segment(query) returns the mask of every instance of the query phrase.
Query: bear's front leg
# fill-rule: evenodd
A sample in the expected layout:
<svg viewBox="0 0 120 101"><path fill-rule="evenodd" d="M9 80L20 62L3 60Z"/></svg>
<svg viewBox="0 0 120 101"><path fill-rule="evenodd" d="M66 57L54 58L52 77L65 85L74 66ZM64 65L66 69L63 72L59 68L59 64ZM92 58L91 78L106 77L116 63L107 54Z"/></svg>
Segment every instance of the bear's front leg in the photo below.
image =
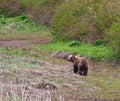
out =
<svg viewBox="0 0 120 101"><path fill-rule="evenodd" d="M78 71L78 66L74 65L73 68L74 73L78 74L77 73Z"/></svg>
<svg viewBox="0 0 120 101"><path fill-rule="evenodd" d="M78 69L78 73L79 75L83 75L82 70Z"/></svg>
<svg viewBox="0 0 120 101"><path fill-rule="evenodd" d="M83 70L83 75L86 76L87 76L88 70L86 69Z"/></svg>

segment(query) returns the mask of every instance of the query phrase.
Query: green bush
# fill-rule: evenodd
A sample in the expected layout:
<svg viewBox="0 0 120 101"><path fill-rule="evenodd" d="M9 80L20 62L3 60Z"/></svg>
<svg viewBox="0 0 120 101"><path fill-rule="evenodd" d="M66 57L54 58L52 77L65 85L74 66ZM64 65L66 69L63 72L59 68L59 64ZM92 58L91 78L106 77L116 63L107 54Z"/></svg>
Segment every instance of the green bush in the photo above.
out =
<svg viewBox="0 0 120 101"><path fill-rule="evenodd" d="M93 42L94 47L95 46L105 45L103 44L105 44L103 39L99 39Z"/></svg>
<svg viewBox="0 0 120 101"><path fill-rule="evenodd" d="M113 23L110 28L108 33L109 35L109 40L110 44L112 47L115 54L116 59L119 60L120 60L120 23Z"/></svg>
<svg viewBox="0 0 120 101"><path fill-rule="evenodd" d="M9 9L8 8L0 7L0 17L5 17L3 16L8 17L13 15Z"/></svg>
<svg viewBox="0 0 120 101"><path fill-rule="evenodd" d="M78 40L82 39L82 38L88 31L88 27L87 29L88 25L87 22L84 22L85 20L86 19L85 17L83 18L82 15L84 15L86 10L86 8L83 3L80 2L82 1L73 2L75 1L68 1L68 2L61 5L57 8L54 19L52 21L52 27L51 27L54 32L53 33L54 36L58 39L73 39ZM80 21L82 22L80 23L79 23ZM84 20L83 22L82 20L83 20Z"/></svg>
<svg viewBox="0 0 120 101"><path fill-rule="evenodd" d="M52 24L51 29L53 30L52 32L54 37L58 40L58 39L62 39L67 40L67 39L78 40L83 41L81 40L93 41L93 36L94 38L94 40L104 38L106 34L106 29L109 29L113 21L117 19L118 18L114 17L115 15L119 16L120 8L119 6L120 4L118 0L115 1L111 0L68 0L67 2L63 2L65 3L60 5L59 6L56 10L55 15L51 23ZM95 37L96 36L98 37Z"/></svg>
<svg viewBox="0 0 120 101"><path fill-rule="evenodd" d="M77 47L81 45L81 42L73 40L74 41L70 42L69 46L72 47Z"/></svg>

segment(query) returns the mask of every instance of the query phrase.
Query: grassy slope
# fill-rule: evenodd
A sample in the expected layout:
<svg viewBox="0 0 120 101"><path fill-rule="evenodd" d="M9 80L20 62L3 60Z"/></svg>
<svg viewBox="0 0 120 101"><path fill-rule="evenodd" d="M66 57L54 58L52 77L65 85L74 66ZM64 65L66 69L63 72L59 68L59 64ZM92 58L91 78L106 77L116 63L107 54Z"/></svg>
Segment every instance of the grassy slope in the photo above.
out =
<svg viewBox="0 0 120 101"><path fill-rule="evenodd" d="M24 15L20 15L18 16L12 17L8 17L0 16L0 39L3 40L10 40L25 39L31 39L38 40L44 38L44 39L48 38L50 34L47 28L44 27L46 26L38 25L37 25L27 17Z"/></svg>
<svg viewBox="0 0 120 101"><path fill-rule="evenodd" d="M119 87L120 89L120 83L119 79L120 75L120 69L119 67L111 68L108 65L104 64L95 65L94 69L91 64L89 67L89 72L88 77L82 77L78 75L74 75L72 71L72 67L69 63L59 59L56 59L53 64L53 61L50 56L51 51L69 51L73 53L79 53L84 56L92 56L97 59L102 58L106 59L107 58L112 57L112 53L109 47L101 46L97 46L97 47L92 45L81 43L81 45L77 47L70 47L70 42L56 42L45 45L36 45L32 47L28 46L20 48L12 49L8 47L4 47L2 48L0 47L0 78L1 76L0 83L0 91L2 95L2 99L10 100L12 101L16 99L21 100L24 98L28 95L32 99L34 98L34 101L41 101L36 97L40 96L45 97L42 95L38 95L41 94L41 89L32 87L32 91L36 91L36 89L40 92L36 94L33 92L34 97L30 96L27 92L26 93L27 95L25 96L25 91L30 90L21 88L19 89L22 89L22 95L20 90L15 93L14 95L14 87L17 87L21 85L31 86L31 83L35 83L34 84L46 82L51 83L57 86L58 90L54 91L56 94L56 92L61 95L57 96L59 99L62 95L65 99L65 101L80 101L80 99L95 99L95 98L108 100L108 101L112 99L112 100L119 99L116 101L119 101L120 97L119 96L120 92ZM5 24L1 24L1 31L3 30L4 26L8 25L14 22L17 23L20 23L20 27L18 26L19 24L17 24L17 27L9 30L5 33L1 32L0 40L1 39L8 40L12 40L17 38L19 39L23 39L22 35L26 39L31 39L36 40L36 38L34 38L35 33L40 33L38 34L37 35L37 39L42 37L41 36L41 32L44 32L45 38L50 32L43 27L39 26L37 26L34 24L30 22L26 22L25 20L18 20L19 17L16 17L12 18L0 18L5 20L2 20L9 23ZM51 93L51 96L54 97L56 95ZM14 30L18 33L13 33ZM11 37L12 32L14 37ZM53 100L56 101L61 101L59 100ZM30 85L27 83L30 82ZM25 27L21 27L21 25L23 26ZM15 34L16 36L15 38L14 36ZM45 51L45 50L49 50L49 51ZM44 98L43 101L45 101ZM11 32L9 31L12 30ZM43 35L42 38L43 40ZM42 94L44 93L43 91Z"/></svg>
<svg viewBox="0 0 120 101"><path fill-rule="evenodd" d="M70 62L65 62L64 60L56 59L53 64L53 61L50 55L51 52L46 51L39 48L39 49L40 50L31 48L31 50L27 50L28 47L19 48L19 49L0 48L1 53L0 56L1 64L0 66L1 70L0 72L2 80L1 83L4 87L9 83L14 88L15 85L26 84L26 86L30 86L34 83L36 85L39 83L43 83L45 82L54 84L58 88L55 92L59 94L65 98L65 101L72 101L77 100L75 101L80 101L80 99L100 99L100 101L104 101L108 100L108 101L112 99L113 101L116 99L120 99L119 95L120 91L119 92L120 84L119 78L120 76L120 68L116 67L115 69L110 67L108 69L108 65L104 64L96 65L93 69L92 65L89 65L89 72L87 77L83 77L78 75L76 75L72 72L72 68L71 64L68 63ZM18 96L9 93L9 90L5 92L8 100L8 98L12 98L12 99L16 98L20 100ZM26 83L24 83L28 81L32 84L30 85ZM53 97L57 96L51 93L51 96ZM4 89L2 85L1 88L4 92ZM11 92L14 92L14 89L12 89ZM33 99L37 99L36 97ZM54 101L58 101L60 100L56 100ZM39 100L34 100L37 101Z"/></svg>
<svg viewBox="0 0 120 101"><path fill-rule="evenodd" d="M0 39L3 40L16 40L21 39L40 40L46 40L50 39L50 31L48 29L41 25L37 25L33 22L27 17L24 15L20 15L18 16L13 17L9 17L1 16L0 19ZM59 42L55 42L42 46L36 46L35 48L41 49L41 48L46 50L57 51L66 51L84 56L90 57L97 60L111 59L114 58L113 55L113 53L110 47L106 47L101 45L99 46L95 46L90 44L80 43L81 45L77 47L70 47L70 44L73 42L63 42L57 41Z"/></svg>

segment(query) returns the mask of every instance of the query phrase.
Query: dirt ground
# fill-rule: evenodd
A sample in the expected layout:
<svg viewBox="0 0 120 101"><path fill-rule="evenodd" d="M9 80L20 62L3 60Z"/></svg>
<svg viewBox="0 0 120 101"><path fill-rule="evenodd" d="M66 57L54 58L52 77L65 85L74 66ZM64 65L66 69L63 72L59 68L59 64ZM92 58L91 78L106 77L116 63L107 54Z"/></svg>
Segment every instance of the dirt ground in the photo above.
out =
<svg viewBox="0 0 120 101"><path fill-rule="evenodd" d="M12 48L23 47L24 46L36 44L44 44L50 42L50 40L12 40L14 41L10 40L12 41L6 40L8 41L0 41L0 47L3 47L8 46Z"/></svg>
<svg viewBox="0 0 120 101"><path fill-rule="evenodd" d="M35 56L27 56L29 57L23 56L9 56L5 54L0 54L0 101L120 101L119 96L120 92L119 90L115 92L115 97L117 96L117 98L111 98L107 98L99 94L103 91L101 87L98 86L91 83L92 76L96 73L95 75L98 76L101 74L109 72L107 70L95 69L91 68L88 74L88 77L84 77L79 75L74 74L72 70L72 64L64 60L60 59L53 59L48 52L46 56L45 54L42 59L37 59L33 57ZM12 48L23 47L30 45L37 44L44 44L48 42L44 41L34 41L24 40L21 40L17 41L0 41L0 45L1 47L8 46ZM39 53L44 55L44 52ZM113 92L108 92L111 93L107 95L109 95ZM120 75L117 75L117 77L120 76Z"/></svg>

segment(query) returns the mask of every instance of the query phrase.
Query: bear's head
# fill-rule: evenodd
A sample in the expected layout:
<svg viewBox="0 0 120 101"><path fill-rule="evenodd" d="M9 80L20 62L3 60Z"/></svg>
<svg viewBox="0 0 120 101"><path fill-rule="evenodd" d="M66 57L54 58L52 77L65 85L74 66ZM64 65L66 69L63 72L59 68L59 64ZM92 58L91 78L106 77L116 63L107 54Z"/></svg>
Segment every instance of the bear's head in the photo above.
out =
<svg viewBox="0 0 120 101"><path fill-rule="evenodd" d="M67 59L68 61L73 62L77 59L79 60L84 59L86 58L81 58L80 56L74 55L69 55Z"/></svg>
<svg viewBox="0 0 120 101"><path fill-rule="evenodd" d="M67 60L71 62L74 62L75 58L75 56L73 55L69 55Z"/></svg>

